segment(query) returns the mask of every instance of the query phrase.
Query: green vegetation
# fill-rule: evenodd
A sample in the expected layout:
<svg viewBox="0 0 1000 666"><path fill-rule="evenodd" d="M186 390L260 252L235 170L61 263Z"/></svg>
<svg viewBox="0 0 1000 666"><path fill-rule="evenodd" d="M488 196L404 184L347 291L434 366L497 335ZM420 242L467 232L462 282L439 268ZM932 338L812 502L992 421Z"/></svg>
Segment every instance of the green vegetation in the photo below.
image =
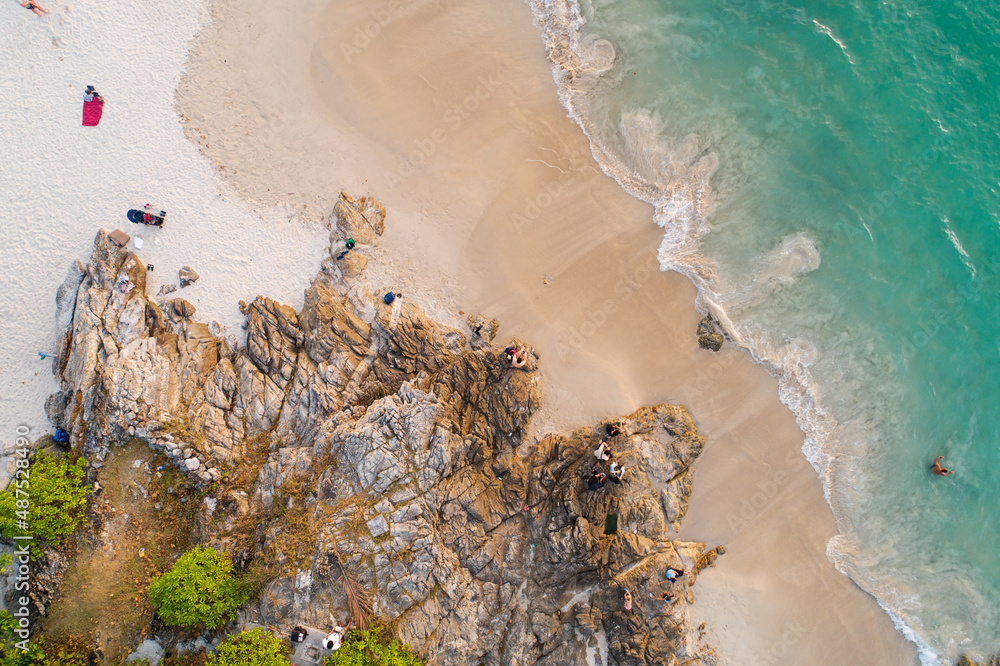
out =
<svg viewBox="0 0 1000 666"><path fill-rule="evenodd" d="M208 659L207 666L288 666L289 662L285 657L286 649L283 642L269 633L265 633L261 628L256 628L250 631L245 631L237 635L232 635L218 647L217 651Z"/></svg>
<svg viewBox="0 0 1000 666"><path fill-rule="evenodd" d="M85 655L87 651L79 645L49 643L43 638L27 642L15 633L19 626L18 621L7 610L0 610L0 666L86 666L87 662ZM28 646L28 650L23 650L16 646L19 642Z"/></svg>
<svg viewBox="0 0 1000 666"><path fill-rule="evenodd" d="M4 537L29 536L33 537L32 554L36 557L41 557L43 545L57 545L86 523L86 508L90 487L85 484L85 460L81 457L74 463L68 457L38 452L28 470L20 470L6 490L0 493L0 532Z"/></svg>
<svg viewBox="0 0 1000 666"><path fill-rule="evenodd" d="M380 639L378 627L370 630L360 631L352 630L340 649L333 653L325 662L325 666L423 666L426 662L420 659L411 652L408 645L401 644L396 641L385 642Z"/></svg>
<svg viewBox="0 0 1000 666"><path fill-rule="evenodd" d="M158 607L158 615L167 624L191 629L202 626L209 629L215 629L229 621L248 598L247 590L233 575L232 563L228 558L214 549L197 546L178 559L170 570L153 580L149 587L149 598L153 605Z"/></svg>

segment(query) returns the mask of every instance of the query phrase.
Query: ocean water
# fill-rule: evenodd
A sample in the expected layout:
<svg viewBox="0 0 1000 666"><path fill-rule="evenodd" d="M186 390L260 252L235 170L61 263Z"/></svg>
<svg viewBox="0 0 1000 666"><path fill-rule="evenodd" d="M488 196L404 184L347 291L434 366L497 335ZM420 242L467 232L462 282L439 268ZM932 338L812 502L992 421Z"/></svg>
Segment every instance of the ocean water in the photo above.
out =
<svg viewBox="0 0 1000 666"><path fill-rule="evenodd" d="M690 275L700 288L700 303L726 319L738 341L780 378L782 396L807 434L806 453L822 479L841 532L827 551L838 567L879 600L918 647L925 664L1000 653L1000 289L1000 104L1000 4L989 2L887 0L879 3L732 0L531 0L537 14L568 32L578 59L555 73L565 104L587 132L598 160L626 189L656 205L656 222L664 228L661 265ZM938 454L957 472L949 478L933 477L928 468Z"/></svg>

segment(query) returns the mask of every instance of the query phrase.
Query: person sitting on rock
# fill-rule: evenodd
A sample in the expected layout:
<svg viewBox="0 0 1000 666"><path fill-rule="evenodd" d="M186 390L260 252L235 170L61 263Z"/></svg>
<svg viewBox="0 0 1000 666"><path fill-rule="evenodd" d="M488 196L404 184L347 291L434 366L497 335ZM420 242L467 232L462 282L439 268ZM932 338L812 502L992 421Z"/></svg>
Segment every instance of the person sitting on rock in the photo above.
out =
<svg viewBox="0 0 1000 666"><path fill-rule="evenodd" d="M341 646L343 636L352 623L352 619L346 626L341 627L338 622L332 632L325 637L323 641L323 648L334 651L338 650Z"/></svg>
<svg viewBox="0 0 1000 666"><path fill-rule="evenodd" d="M600 445L594 454L599 460L604 461L609 460L613 457L613 453L610 447L608 447L606 440L601 440Z"/></svg>
<svg viewBox="0 0 1000 666"><path fill-rule="evenodd" d="M673 583L686 574L684 571L673 567L668 567L666 571L666 576L667 580L665 580L659 583L661 585L665 583Z"/></svg>
<svg viewBox="0 0 1000 666"><path fill-rule="evenodd" d="M608 437L615 437L621 434L622 432L620 425L616 422L612 422L605 425L605 430Z"/></svg>
<svg viewBox="0 0 1000 666"><path fill-rule="evenodd" d="M609 470L609 476L612 481L617 484L621 484L624 471L624 466L618 466L617 461L612 461Z"/></svg>
<svg viewBox="0 0 1000 666"><path fill-rule="evenodd" d="M662 597L657 597L656 595L650 594L651 598L665 602L668 604L673 604L678 598L676 594L669 590L663 593Z"/></svg>
<svg viewBox="0 0 1000 666"><path fill-rule="evenodd" d="M525 366L527 362L527 355L524 350L520 350L512 346L505 349L506 358L514 368L521 368Z"/></svg>
<svg viewBox="0 0 1000 666"><path fill-rule="evenodd" d="M606 481L606 475L595 468L592 472L588 480L588 489L591 491L597 491L605 485Z"/></svg>
<svg viewBox="0 0 1000 666"><path fill-rule="evenodd" d="M624 610L628 611L632 610L632 596L628 589L624 589Z"/></svg>
<svg viewBox="0 0 1000 666"><path fill-rule="evenodd" d="M292 631L290 636L290 640L295 643L299 643L303 642L308 635L308 632L304 628L300 626L296 626Z"/></svg>

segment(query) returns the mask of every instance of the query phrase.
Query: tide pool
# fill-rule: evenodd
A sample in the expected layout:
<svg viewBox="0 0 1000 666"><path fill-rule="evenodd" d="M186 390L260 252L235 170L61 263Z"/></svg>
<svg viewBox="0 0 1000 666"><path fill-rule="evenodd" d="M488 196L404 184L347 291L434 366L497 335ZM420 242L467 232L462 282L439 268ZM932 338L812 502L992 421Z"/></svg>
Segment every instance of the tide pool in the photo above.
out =
<svg viewBox="0 0 1000 666"><path fill-rule="evenodd" d="M782 396L807 434L806 454L821 475L841 533L828 550L838 567L879 600L920 648L924 663L1000 653L1000 350L996 339L1000 324L1000 120L996 92L1000 87L1000 6L992 4L889 2L877 4L685 0L584 0L585 43L607 40L615 47L614 63L573 110L581 117L603 166L633 193L657 204L657 222L666 228L661 265L690 274L702 291L703 302L729 317L736 334L754 356L781 377ZM956 473L947 479L930 475L929 466L938 454Z"/></svg>

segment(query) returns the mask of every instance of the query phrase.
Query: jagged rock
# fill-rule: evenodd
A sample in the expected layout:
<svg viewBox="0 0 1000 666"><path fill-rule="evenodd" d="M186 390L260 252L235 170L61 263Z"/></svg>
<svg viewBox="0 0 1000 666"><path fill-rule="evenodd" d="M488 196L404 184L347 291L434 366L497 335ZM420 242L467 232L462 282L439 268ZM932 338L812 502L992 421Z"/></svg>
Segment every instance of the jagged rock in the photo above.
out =
<svg viewBox="0 0 1000 666"><path fill-rule="evenodd" d="M716 352L720 350L724 341L724 337L717 321L710 316L706 316L699 322L698 327L699 344L701 348L710 350Z"/></svg>
<svg viewBox="0 0 1000 666"><path fill-rule="evenodd" d="M468 318L468 326L472 333L471 345L475 348L484 348L489 346L493 341L499 329L499 323L495 318L491 319L487 319L482 315L470 315Z"/></svg>
<svg viewBox="0 0 1000 666"><path fill-rule="evenodd" d="M367 258L357 252L352 251L342 255L337 255L341 258L335 260L337 265L344 277L356 277L362 273L367 266L368 262Z"/></svg>
<svg viewBox="0 0 1000 666"><path fill-rule="evenodd" d="M177 291L177 285L171 284L163 284L160 288L157 295L161 296L172 293Z"/></svg>
<svg viewBox="0 0 1000 666"><path fill-rule="evenodd" d="M974 661L963 655L959 659L955 666L1000 666L1000 655L989 658L985 661L980 662Z"/></svg>
<svg viewBox="0 0 1000 666"><path fill-rule="evenodd" d="M179 279L180 287L184 288L197 281L200 277L198 273L188 266L184 266L179 271Z"/></svg>
<svg viewBox="0 0 1000 666"><path fill-rule="evenodd" d="M368 196L353 198L341 192L339 200L335 205L332 217L336 219L336 227L331 233L331 252L334 256L342 251L343 243L337 243L338 239L352 238L359 244L372 244L383 232L386 213L384 206L373 198Z"/></svg>
<svg viewBox="0 0 1000 666"><path fill-rule="evenodd" d="M384 516L380 515L373 519L366 522L367 526L372 537L378 537L390 531L389 525Z"/></svg>
<svg viewBox="0 0 1000 666"><path fill-rule="evenodd" d="M295 625L326 626L330 613L348 614L342 576L351 575L370 596L374 613L394 623L400 636L434 665L460 663L584 663L597 640L606 640L608 664L714 664L712 654L687 622L686 601L664 610L637 598L633 613L621 611L621 587L641 589L671 565L686 569L690 585L715 554L702 544L673 542L669 534L686 512L693 463L705 444L685 409L670 404L643 408L621 419L611 442L627 471L624 484L590 492L585 484L604 425L546 436L524 447L528 425L541 400L537 353L520 339L510 343L528 354L526 366L516 369L492 343L499 325L482 317L470 318L471 337L431 321L408 299L388 305L358 286L348 289L329 259L308 289L301 312L262 296L239 306L246 318L246 345L230 343L195 317L194 307L182 298L169 302L166 318L145 294L145 272L135 256L112 245L99 231L90 263L71 272L60 294L59 321L65 328L66 352L54 369L61 388L46 405L97 469L111 445L135 435L162 449L208 496L195 518L196 540L232 552L235 562L280 562L282 574L265 588L260 600L260 619L283 634ZM335 207L339 234L372 243L384 227L384 209L373 200L344 197ZM253 482L240 482L243 460L253 462ZM281 548L297 542L307 553L295 560ZM123 276L136 285L128 294L114 287ZM241 538L234 533L249 525L254 532Z"/></svg>
<svg viewBox="0 0 1000 666"><path fill-rule="evenodd" d="M171 303L172 313L176 315L175 322L179 319L182 320L191 319L196 314L196 310L195 306L186 300L178 298L173 300Z"/></svg>

